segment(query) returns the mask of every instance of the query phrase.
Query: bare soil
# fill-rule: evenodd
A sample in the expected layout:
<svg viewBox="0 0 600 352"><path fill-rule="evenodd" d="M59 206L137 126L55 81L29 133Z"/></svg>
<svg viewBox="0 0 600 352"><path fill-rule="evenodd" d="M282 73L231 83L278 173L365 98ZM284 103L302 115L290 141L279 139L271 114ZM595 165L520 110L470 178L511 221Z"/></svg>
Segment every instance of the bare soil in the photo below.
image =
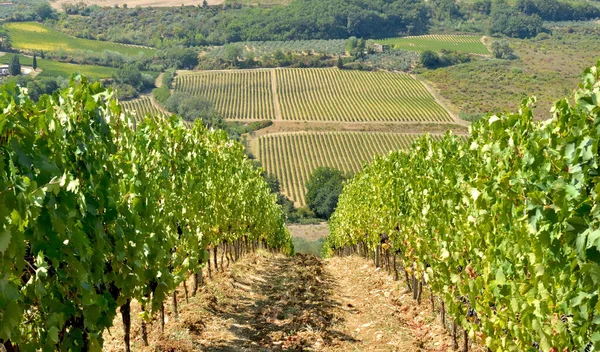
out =
<svg viewBox="0 0 600 352"><path fill-rule="evenodd" d="M161 333L158 321L153 321L149 327L150 346L142 346L140 328L139 305L132 304L132 351L398 351L451 351L452 340L441 326L426 300L418 307L400 281L395 281L386 271L374 269L371 262L357 256L322 260L306 255L290 257L261 252L248 256L207 280L197 295L186 302L182 288L178 292L179 318L175 318L167 302L167 320L165 332ZM104 334L106 351L123 351L121 319L117 316L113 330Z"/></svg>

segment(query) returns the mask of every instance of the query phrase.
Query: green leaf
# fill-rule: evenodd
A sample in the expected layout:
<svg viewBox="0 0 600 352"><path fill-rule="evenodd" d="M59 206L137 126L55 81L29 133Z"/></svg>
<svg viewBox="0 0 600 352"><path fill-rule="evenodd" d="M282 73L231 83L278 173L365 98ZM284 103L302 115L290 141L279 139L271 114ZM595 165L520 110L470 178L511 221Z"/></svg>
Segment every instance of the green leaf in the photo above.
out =
<svg viewBox="0 0 600 352"><path fill-rule="evenodd" d="M59 329L55 326L53 326L48 329L48 336L50 340L54 343L58 343L59 342L59 338L58 333L59 335Z"/></svg>
<svg viewBox="0 0 600 352"><path fill-rule="evenodd" d="M2 229L0 229L0 254L2 254L7 250L11 240L11 234L7 227L6 226Z"/></svg>

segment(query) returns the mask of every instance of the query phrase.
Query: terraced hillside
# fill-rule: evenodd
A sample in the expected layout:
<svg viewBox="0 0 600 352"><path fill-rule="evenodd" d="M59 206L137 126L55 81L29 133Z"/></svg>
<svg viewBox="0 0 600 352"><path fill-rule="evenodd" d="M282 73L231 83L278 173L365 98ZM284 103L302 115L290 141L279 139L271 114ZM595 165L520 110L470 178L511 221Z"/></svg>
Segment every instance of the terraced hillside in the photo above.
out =
<svg viewBox="0 0 600 352"><path fill-rule="evenodd" d="M482 42L482 38L478 36L448 35L425 35L423 36L410 36L406 37L390 38L382 40L377 40L377 43L390 45L398 49L421 52L426 50L439 51L443 49L448 50L453 50L461 52L484 55L489 55L490 51Z"/></svg>
<svg viewBox="0 0 600 352"><path fill-rule="evenodd" d="M214 102L217 108L226 119L246 119L261 120L268 119L298 121L382 122L448 122L453 120L451 116L442 106L438 104L423 84L411 76L403 73L376 72L330 69L274 69L269 70L220 71L206 72L185 72L176 77L176 90L202 96Z"/></svg>
<svg viewBox="0 0 600 352"><path fill-rule="evenodd" d="M263 136L258 139L258 155L260 160L268 173L275 174L281 182L283 193L301 205L305 205L305 184L313 170L321 166L329 166L348 172L355 173L359 171L364 163L373 159L374 155L382 155L394 150L408 148L412 142L421 135L415 134L409 134L366 132L301 132L295 133L274 134Z"/></svg>

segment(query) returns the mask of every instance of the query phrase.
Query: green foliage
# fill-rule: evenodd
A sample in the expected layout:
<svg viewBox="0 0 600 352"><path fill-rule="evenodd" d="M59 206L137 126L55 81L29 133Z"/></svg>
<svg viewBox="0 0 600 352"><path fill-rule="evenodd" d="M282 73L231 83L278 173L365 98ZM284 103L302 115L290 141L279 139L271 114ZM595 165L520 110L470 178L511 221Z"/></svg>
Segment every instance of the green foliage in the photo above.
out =
<svg viewBox="0 0 600 352"><path fill-rule="evenodd" d="M517 0L516 7L522 12L528 15L537 14L543 19L549 21L571 21L595 19L600 17L600 8L587 1L570 1L548 0Z"/></svg>
<svg viewBox="0 0 600 352"><path fill-rule="evenodd" d="M19 55L14 55L11 60L9 66L8 70L10 75L15 76L19 76L21 73L21 64L19 59Z"/></svg>
<svg viewBox="0 0 600 352"><path fill-rule="evenodd" d="M34 7L34 11L40 21L44 21L48 19L55 19L57 16L56 11L51 7L49 3L40 3Z"/></svg>
<svg viewBox="0 0 600 352"><path fill-rule="evenodd" d="M182 117L187 121L193 122L197 120L202 121L203 124L210 127L218 128L222 127L223 122L221 117L214 107L214 104L208 100L201 97L196 97L184 92L175 92L164 102L164 107L169 111Z"/></svg>
<svg viewBox="0 0 600 352"><path fill-rule="evenodd" d="M420 59L420 63L423 67L430 68L435 68L439 66L439 58L438 54L430 50L426 50L421 53Z"/></svg>
<svg viewBox="0 0 600 352"><path fill-rule="evenodd" d="M388 234L392 248L401 254L402 265L408 273L425 282L445 303L446 312L471 335L483 336L483 342L492 351L530 350L533 345L544 351L575 351L600 349L600 291L600 223L597 166L600 161L600 104L596 98L600 92L600 65L585 71L581 88L575 93L574 106L566 98L555 103L552 120L534 122L531 108L535 100L525 100L517 113L490 116L472 125L470 138L465 143L450 134L439 142L425 136L413 145L410 151L394 153L377 159L346 184L337 209L330 220L330 235L327 239L325 252L362 242L372 250L380 243L380 234Z"/></svg>
<svg viewBox="0 0 600 352"><path fill-rule="evenodd" d="M338 199L343 187L344 176L341 171L328 167L319 167L313 171L306 184L307 193L306 194L306 202L308 207L319 217L324 219L328 219L334 211L337 205Z"/></svg>
<svg viewBox="0 0 600 352"><path fill-rule="evenodd" d="M491 35L505 35L509 37L520 38L525 38L534 37L543 31L543 21L537 14L529 15L523 14L515 8L505 5L499 4L493 6L490 16L490 24L489 31Z"/></svg>
<svg viewBox="0 0 600 352"><path fill-rule="evenodd" d="M509 59L513 57L513 50L510 46L508 42L509 41L503 40L499 41L494 41L491 45L491 47L492 53L495 58L502 59Z"/></svg>
<svg viewBox="0 0 600 352"><path fill-rule="evenodd" d="M196 6L180 6L168 8L132 8L128 9L103 7L91 7L84 16L66 16L57 21L56 28L69 34L82 37L151 46L160 49L181 46L222 45L228 43L254 41L274 41L328 39L346 39L351 36L362 37L375 37L396 36L400 34L419 34L425 31L429 20L427 5L421 1L389 0L292 0L289 5L267 9L252 7L219 11L215 8L203 8ZM157 26L161 26L161 30L156 30Z"/></svg>
<svg viewBox="0 0 600 352"><path fill-rule="evenodd" d="M243 146L228 139L224 132L207 130L198 122L189 130L179 118L142 120L135 128L133 122L100 83L89 84L84 80L50 96L42 96L36 104L22 90L12 85L3 87L0 91L0 225L0 308L0 340L19 351L58 350L102 350L102 333L112 325L118 307L135 298L145 309L144 318L149 319L174 289L191 273L197 272L207 262L206 247L245 238L249 241L265 240L268 246L292 253L292 243L281 211L260 173L246 159Z"/></svg>
<svg viewBox="0 0 600 352"><path fill-rule="evenodd" d="M437 53L430 51L424 51L421 55L420 60L420 64L424 67L432 69L440 67L444 67L458 64L470 62L471 58L468 54L455 51L442 50L439 55Z"/></svg>
<svg viewBox="0 0 600 352"><path fill-rule="evenodd" d="M320 258L325 240L324 238L320 238L314 241L310 241L305 239L301 237L297 237L293 236L292 239L294 247L294 252L296 253L309 254L313 255Z"/></svg>
<svg viewBox="0 0 600 352"><path fill-rule="evenodd" d="M164 71L162 78L162 86L166 87L168 89L172 89L173 87L173 82L176 75L176 70L171 68Z"/></svg>
<svg viewBox="0 0 600 352"><path fill-rule="evenodd" d="M236 44L227 44L229 45L225 45L225 59L232 63L234 66L237 65L239 59L242 57L243 53L243 49L240 45Z"/></svg>
<svg viewBox="0 0 600 352"><path fill-rule="evenodd" d="M36 53L34 53L32 61L32 66L33 70L36 70L37 68L37 58Z"/></svg>
<svg viewBox="0 0 600 352"><path fill-rule="evenodd" d="M159 88L152 89L152 93L157 102L163 105L164 105L171 95L171 93L168 87L163 85Z"/></svg>

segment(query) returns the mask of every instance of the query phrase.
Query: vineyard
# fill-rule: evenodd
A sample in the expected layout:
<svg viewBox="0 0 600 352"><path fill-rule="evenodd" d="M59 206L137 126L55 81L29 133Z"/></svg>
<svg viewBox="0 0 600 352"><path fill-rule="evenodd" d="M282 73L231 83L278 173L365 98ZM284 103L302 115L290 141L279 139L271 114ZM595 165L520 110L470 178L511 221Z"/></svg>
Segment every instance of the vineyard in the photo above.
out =
<svg viewBox="0 0 600 352"><path fill-rule="evenodd" d="M427 300L439 309L442 324L450 330L457 348L457 334L462 331L463 351L468 351L470 340L493 351L599 351L600 347L600 226L598 178L600 127L600 66L585 71L583 83L572 99L563 99L554 104L552 120L534 122L532 110L536 99L525 100L517 113L491 116L474 124L466 143L449 134L439 141L424 136L404 152L396 152L376 159L346 184L330 223L330 234L326 241L328 255L356 253L374 258L376 265L393 257L395 271L397 258L415 301ZM430 295L423 296L424 288L428 288Z"/></svg>
<svg viewBox="0 0 600 352"><path fill-rule="evenodd" d="M280 106L282 120L340 121L345 122L374 121L390 122L406 121L445 122L453 121L451 115L439 105L423 84L407 74L383 72L371 72L331 69L277 69L271 70L224 71L180 74L176 79L176 90L202 96L214 102L216 107L226 119L275 119L275 97ZM276 95L272 90L276 84Z"/></svg>
<svg viewBox="0 0 600 352"><path fill-rule="evenodd" d="M391 38L376 41L376 43L390 45L395 48L420 52L427 50L437 51L444 50L451 50L468 53L484 55L489 55L490 53L489 49L481 42L481 37L475 36L443 35L426 35L422 36L415 36Z"/></svg>
<svg viewBox="0 0 600 352"><path fill-rule="evenodd" d="M310 120L351 122L364 121L426 121L437 122L452 121L451 116L433 98L424 85L409 75L401 73L377 72L368 72L352 70L324 69L287 69L285 70L276 70L278 95L284 120Z"/></svg>
<svg viewBox="0 0 600 352"><path fill-rule="evenodd" d="M159 118L163 119L169 116L165 112L153 105L150 97L145 96L136 99L127 101L121 102L121 104L124 108L130 112L136 121L140 121L149 115L150 117L155 118Z"/></svg>
<svg viewBox="0 0 600 352"><path fill-rule="evenodd" d="M408 148L418 135L387 133L348 132L324 132L322 133L295 133L263 136L258 141L259 159L267 172L276 175L281 183L283 192L291 199L302 205L305 205L305 184L313 170L321 166L328 166L352 173L358 172L364 163L373 159L374 155L383 155L394 150Z"/></svg>
<svg viewBox="0 0 600 352"><path fill-rule="evenodd" d="M146 119L135 127L131 118L100 83L88 83L84 80L50 96L43 95L36 104L27 97L25 89L5 85L0 93L0 184L0 347L9 351L102 351L103 333L110 328L118 311L122 316L125 351L130 351L131 319L141 319L141 339L148 342L146 324L156 318L164 332L166 298L172 297L175 317L177 313L177 290L182 288L188 297L187 278L194 280L190 295L194 296L202 279L202 268L206 265L211 276L210 253L216 266L218 252L236 260L243 254L261 247L290 254L293 250L283 214L261 173L247 159L243 145L229 139L226 131L206 129L200 122L188 129L179 118ZM141 314L131 315L132 299L141 305Z"/></svg>
<svg viewBox="0 0 600 352"><path fill-rule="evenodd" d="M188 73L178 75L175 80L175 90L181 91L207 98L214 103L217 110L227 119L250 119L271 120L275 118L273 96L271 70L247 70L245 71Z"/></svg>

